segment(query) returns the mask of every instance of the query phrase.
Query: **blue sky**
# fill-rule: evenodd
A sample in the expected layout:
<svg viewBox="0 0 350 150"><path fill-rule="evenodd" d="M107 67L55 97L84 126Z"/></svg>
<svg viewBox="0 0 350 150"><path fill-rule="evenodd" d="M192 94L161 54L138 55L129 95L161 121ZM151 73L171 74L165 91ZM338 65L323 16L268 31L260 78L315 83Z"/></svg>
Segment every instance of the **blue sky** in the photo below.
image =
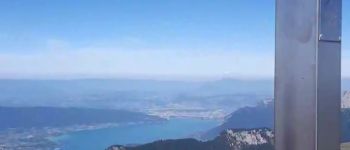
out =
<svg viewBox="0 0 350 150"><path fill-rule="evenodd" d="M274 48L274 0L263 1L259 0L156 0L73 0L1 0L0 5L0 16L2 20L0 24L0 78L57 78L72 77L76 78L85 77L122 77L177 78L220 78L224 77L245 78L273 78ZM350 65L347 41L350 41L350 29L344 28L344 63ZM344 27L350 26L350 10L344 10ZM350 76L350 70L343 69L343 76ZM350 6L350 2L345 0L344 7Z"/></svg>

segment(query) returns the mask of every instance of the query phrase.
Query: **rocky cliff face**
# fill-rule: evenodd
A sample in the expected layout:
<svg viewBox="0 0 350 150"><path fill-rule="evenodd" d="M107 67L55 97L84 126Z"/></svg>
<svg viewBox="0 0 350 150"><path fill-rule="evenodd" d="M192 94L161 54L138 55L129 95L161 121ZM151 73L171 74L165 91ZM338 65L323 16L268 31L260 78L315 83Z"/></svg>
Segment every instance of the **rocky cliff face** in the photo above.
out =
<svg viewBox="0 0 350 150"><path fill-rule="evenodd" d="M164 140L133 147L126 147L118 145L112 146L106 149L109 150L259 150L273 150L273 134L271 130L266 128L261 128L259 129L229 129L224 131L217 137L213 140L204 142L193 139Z"/></svg>
<svg viewBox="0 0 350 150"><path fill-rule="evenodd" d="M350 91L345 91L342 96L342 102L341 107L344 108L350 108Z"/></svg>
<svg viewBox="0 0 350 150"><path fill-rule="evenodd" d="M270 129L266 128L259 128L261 129L242 130L238 130L232 129L226 130L217 138L213 140L220 140L224 141L229 148L229 150L250 150L256 148L264 149L263 148L264 146L268 146L270 145L272 149L274 135L272 131Z"/></svg>

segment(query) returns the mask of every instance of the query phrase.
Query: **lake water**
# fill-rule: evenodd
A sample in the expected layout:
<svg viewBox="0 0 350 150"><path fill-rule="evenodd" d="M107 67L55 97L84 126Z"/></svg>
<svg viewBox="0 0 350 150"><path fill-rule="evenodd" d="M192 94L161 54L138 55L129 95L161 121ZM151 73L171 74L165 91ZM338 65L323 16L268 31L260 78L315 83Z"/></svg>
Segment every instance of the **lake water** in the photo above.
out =
<svg viewBox="0 0 350 150"><path fill-rule="evenodd" d="M193 134L198 132L205 131L218 125L221 122L214 120L188 119L171 119L165 122L152 124L127 125L118 127L76 132L71 133L54 138L53 140L59 144L63 146L63 150L103 150L111 145L118 144L122 145L129 144L138 144L150 142L157 140L164 139L174 139L188 137Z"/></svg>

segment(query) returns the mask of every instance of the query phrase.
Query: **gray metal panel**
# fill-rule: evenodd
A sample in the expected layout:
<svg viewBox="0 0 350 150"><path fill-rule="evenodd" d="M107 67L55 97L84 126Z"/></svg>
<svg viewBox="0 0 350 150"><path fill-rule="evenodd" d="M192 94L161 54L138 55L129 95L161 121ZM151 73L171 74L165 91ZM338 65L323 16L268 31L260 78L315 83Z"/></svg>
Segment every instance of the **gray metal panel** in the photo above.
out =
<svg viewBox="0 0 350 150"><path fill-rule="evenodd" d="M320 40L331 41L340 41L341 39L341 13L342 1L340 0L320 0Z"/></svg>
<svg viewBox="0 0 350 150"><path fill-rule="evenodd" d="M318 111L317 124L318 148L317 150L340 150L340 118L341 96L341 51L340 43L336 42L331 42L319 41L318 58L318 80L317 84L318 88L317 95L317 101Z"/></svg>
<svg viewBox="0 0 350 150"><path fill-rule="evenodd" d="M276 54L275 77L275 122L276 144L276 150L340 150L340 114L341 78L340 74L341 58L341 45L339 37L341 32L341 0L276 0ZM320 37L321 32L324 36Z"/></svg>
<svg viewBox="0 0 350 150"><path fill-rule="evenodd" d="M316 81L317 42L318 38L317 25L317 20L318 0L277 0L276 9L276 40L275 91L275 116L276 150L315 150L316 144Z"/></svg>
<svg viewBox="0 0 350 150"><path fill-rule="evenodd" d="M317 84L318 88L317 95L317 143L318 150L329 150L331 149L340 150L340 126L341 88L341 24L342 0L320 0L319 25L319 30L320 40L318 44L318 79Z"/></svg>

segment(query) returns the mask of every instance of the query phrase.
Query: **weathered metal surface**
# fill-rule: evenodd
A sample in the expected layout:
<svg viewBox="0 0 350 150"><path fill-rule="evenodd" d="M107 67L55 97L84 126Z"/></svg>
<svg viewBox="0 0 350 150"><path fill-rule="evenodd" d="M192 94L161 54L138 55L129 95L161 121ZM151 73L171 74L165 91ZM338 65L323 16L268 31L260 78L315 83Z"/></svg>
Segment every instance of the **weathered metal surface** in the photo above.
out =
<svg viewBox="0 0 350 150"><path fill-rule="evenodd" d="M320 40L329 41L339 42L341 39L341 13L342 1L340 0L320 0L320 22L319 20L320 29L319 34L320 32Z"/></svg>
<svg viewBox="0 0 350 150"><path fill-rule="evenodd" d="M276 144L276 150L335 150L339 149L339 133L340 93L340 43L339 39L341 31L339 24L341 17L340 12L337 8L341 9L341 0L276 0L276 49L275 82L275 122ZM324 39L320 38L321 32L324 32ZM332 15L335 18L327 18Z"/></svg>
<svg viewBox="0 0 350 150"><path fill-rule="evenodd" d="M317 31L317 0L277 0L276 29L276 38L275 91L275 118L276 150L315 150L316 142L316 69L316 63L317 59L316 55L318 34Z"/></svg>
<svg viewBox="0 0 350 150"><path fill-rule="evenodd" d="M341 96L341 54L340 50L341 48L340 43L334 42L330 42L320 41L318 45L318 62L317 85L317 146L317 150L340 150L340 118Z"/></svg>

